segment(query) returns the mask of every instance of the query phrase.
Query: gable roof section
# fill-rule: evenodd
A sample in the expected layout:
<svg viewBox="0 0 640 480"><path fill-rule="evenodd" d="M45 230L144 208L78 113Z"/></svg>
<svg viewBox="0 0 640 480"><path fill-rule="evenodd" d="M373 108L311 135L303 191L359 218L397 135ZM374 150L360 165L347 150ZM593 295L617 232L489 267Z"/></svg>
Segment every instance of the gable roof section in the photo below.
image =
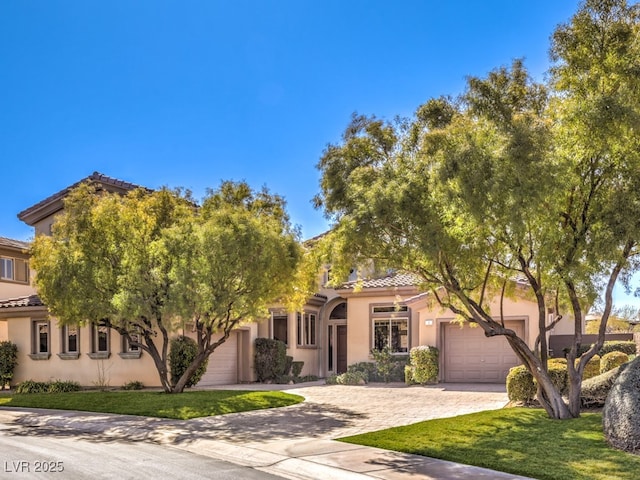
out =
<svg viewBox="0 0 640 480"><path fill-rule="evenodd" d="M68 187L48 197L34 205L18 213L18 218L22 221L31 226L43 219L62 210L64 198L68 195L70 191L84 182L100 185L102 189L110 192L119 193L124 193L137 188L146 188L141 186L110 177L98 172L94 172L88 176Z"/></svg>
<svg viewBox="0 0 640 480"><path fill-rule="evenodd" d="M420 277L411 273L392 273L381 277L347 282L337 287L338 290L354 290L357 288L365 289L378 288L415 287L421 284Z"/></svg>
<svg viewBox="0 0 640 480"><path fill-rule="evenodd" d="M4 237L0 237L0 246L12 250L17 250L23 252L28 251L31 245L27 242L16 240Z"/></svg>

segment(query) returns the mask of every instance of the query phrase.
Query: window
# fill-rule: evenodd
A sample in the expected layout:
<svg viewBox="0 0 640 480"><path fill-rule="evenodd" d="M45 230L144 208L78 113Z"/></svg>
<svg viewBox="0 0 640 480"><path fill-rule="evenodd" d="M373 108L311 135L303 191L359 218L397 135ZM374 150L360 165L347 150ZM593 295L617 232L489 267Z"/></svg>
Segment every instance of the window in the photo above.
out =
<svg viewBox="0 0 640 480"><path fill-rule="evenodd" d="M393 319L374 319L373 324L374 333L373 338L373 348L377 350L381 350L388 346L392 353L408 353L408 318L395 318Z"/></svg>
<svg viewBox="0 0 640 480"><path fill-rule="evenodd" d="M409 324L410 312L408 306L394 303L371 305L372 335L372 349L379 350L387 348L393 353L407 353L409 349Z"/></svg>
<svg viewBox="0 0 640 480"><path fill-rule="evenodd" d="M92 339L91 337L92 350L89 356L94 359L104 359L109 357L110 353L110 328L103 324L92 324L91 327Z"/></svg>
<svg viewBox="0 0 640 480"><path fill-rule="evenodd" d="M407 312L409 308L405 305L389 305L387 306L373 306L372 309L372 313L384 313L403 312Z"/></svg>
<svg viewBox="0 0 640 480"><path fill-rule="evenodd" d="M129 333L129 337L132 338L130 342L126 335L122 335L122 350L119 354L120 357L124 359L136 359L141 357L142 351L141 347L137 344L141 341L141 336L138 331L134 331Z"/></svg>
<svg viewBox="0 0 640 480"><path fill-rule="evenodd" d="M272 338L283 342L288 346L288 315L284 313L277 313L273 312L272 315Z"/></svg>
<svg viewBox="0 0 640 480"><path fill-rule="evenodd" d="M32 323L32 347L30 357L34 360L47 360L50 356L50 326L48 321L42 320L37 320Z"/></svg>
<svg viewBox="0 0 640 480"><path fill-rule="evenodd" d="M0 278L5 279L13 280L14 276L13 275L13 259L8 258L4 257L0 257Z"/></svg>
<svg viewBox="0 0 640 480"><path fill-rule="evenodd" d="M61 351L58 355L60 358L65 360L72 359L77 359L79 356L79 350L80 346L79 341L79 327L76 325L67 325L62 327L61 332L62 347Z"/></svg>
<svg viewBox="0 0 640 480"><path fill-rule="evenodd" d="M23 259L7 257L0 257L0 279L24 283L28 283L29 277L28 262Z"/></svg>
<svg viewBox="0 0 640 480"><path fill-rule="evenodd" d="M299 346L316 346L316 313L303 313L305 314L297 313L297 341Z"/></svg>

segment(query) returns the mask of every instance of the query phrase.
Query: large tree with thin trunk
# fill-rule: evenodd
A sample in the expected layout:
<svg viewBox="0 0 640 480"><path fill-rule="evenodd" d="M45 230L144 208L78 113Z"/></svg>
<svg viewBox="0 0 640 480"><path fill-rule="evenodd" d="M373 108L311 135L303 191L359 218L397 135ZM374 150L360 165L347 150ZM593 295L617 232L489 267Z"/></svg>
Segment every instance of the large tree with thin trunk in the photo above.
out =
<svg viewBox="0 0 640 480"><path fill-rule="evenodd" d="M329 145L319 163L322 190L315 201L335 223L328 243L337 267L350 268L354 263L371 262L416 273L437 303L455 312L461 320L479 325L488 337L502 335L537 381L539 401L551 418L572 418L580 414L581 377L585 366L602 345L612 302L612 290L618 279L627 280L637 267L635 258L640 238L640 49L637 9L620 0L594 0L585 2L569 23L556 29L551 48L554 63L548 84L534 83L520 60L483 78L469 78L466 92L458 98L442 97L425 102L411 119L389 122L355 114L338 145ZM514 280L526 280L528 295L538 303L537 337L531 346L505 325L502 310L490 311L490 301L513 293ZM561 318L561 313L573 317L574 337L568 360L570 391L568 404L548 376L547 334ZM586 309L604 289L604 308L597 343L581 356L583 318Z"/></svg>
<svg viewBox="0 0 640 480"><path fill-rule="evenodd" d="M291 227L283 199L264 190L257 193L244 183L224 182L217 190L209 192L199 208L188 194L164 189L152 192L141 189L122 195L96 191L94 185L82 184L65 199L64 210L56 219L51 236L40 235L34 240L32 256L38 290L53 316L62 324L100 323L114 329L152 358L165 392L182 392L192 373L230 336L232 330L242 323L265 317L266 305L280 298L290 289L300 254L297 232ZM198 353L183 375L173 383L167 365L170 335L186 327L192 327L198 347Z"/></svg>

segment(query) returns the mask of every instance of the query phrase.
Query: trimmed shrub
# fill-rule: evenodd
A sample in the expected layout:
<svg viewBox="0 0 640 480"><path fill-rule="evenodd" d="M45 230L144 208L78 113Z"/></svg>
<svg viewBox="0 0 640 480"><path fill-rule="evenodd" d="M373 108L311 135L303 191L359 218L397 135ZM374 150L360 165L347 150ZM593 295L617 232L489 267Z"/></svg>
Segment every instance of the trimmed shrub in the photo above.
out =
<svg viewBox="0 0 640 480"><path fill-rule="evenodd" d="M625 353L628 355L635 355L637 347L635 341L622 341L619 340L615 341L605 341L599 353L601 357L611 352L615 351Z"/></svg>
<svg viewBox="0 0 640 480"><path fill-rule="evenodd" d="M510 369L506 379L506 387L509 400L514 401L531 402L535 397L537 388L535 386L532 374L523 365L519 365Z"/></svg>
<svg viewBox="0 0 640 480"><path fill-rule="evenodd" d="M9 341L2 341L0 344L0 390L4 390L6 385L10 383L13 377L14 371L17 364L17 351L18 353L17 345Z"/></svg>
<svg viewBox="0 0 640 480"><path fill-rule="evenodd" d="M437 348L428 346L419 346L411 349L410 354L410 364L413 368L412 373L412 379L415 383L424 384L437 382L439 371L439 360L438 362L439 353Z"/></svg>
<svg viewBox="0 0 640 480"><path fill-rule="evenodd" d="M49 383L47 393L61 393L81 391L81 387L79 383L74 381L67 381L57 380Z"/></svg>
<svg viewBox="0 0 640 480"><path fill-rule="evenodd" d="M603 407L607 397L620 372L620 367L616 367L599 375L586 380L582 383L581 396L581 404L583 408L596 408Z"/></svg>
<svg viewBox="0 0 640 480"><path fill-rule="evenodd" d="M172 384L175 385L187 369L198 353L198 347L196 342L192 338L184 336L179 336L172 339L170 345L169 364ZM205 373L208 363L207 358L190 377L185 386L188 388L197 384Z"/></svg>
<svg viewBox="0 0 640 480"><path fill-rule="evenodd" d="M590 359L585 366L583 373L582 379L585 380L596 376L600 374L600 356L596 355ZM576 362L577 365L577 359Z"/></svg>
<svg viewBox="0 0 640 480"><path fill-rule="evenodd" d="M291 374L293 359L293 357L291 356L286 355L285 358L285 362L284 367L281 375L288 376Z"/></svg>
<svg viewBox="0 0 640 480"><path fill-rule="evenodd" d="M22 382L16 386L16 393L19 394L47 393L49 390L49 382L42 382L27 380Z"/></svg>
<svg viewBox="0 0 640 480"><path fill-rule="evenodd" d="M562 395L567 395L569 387L567 365L566 367L566 360L565 363L557 362L548 362L548 373L550 378L552 382L556 388ZM534 385L536 383L534 379ZM537 390L537 384L536 387Z"/></svg>
<svg viewBox="0 0 640 480"><path fill-rule="evenodd" d="M359 371L347 372L337 376L336 380L337 384L342 385L363 385L367 384L366 373Z"/></svg>
<svg viewBox="0 0 640 480"><path fill-rule="evenodd" d="M304 364L304 361L293 361L291 367L291 373L293 377L300 377Z"/></svg>
<svg viewBox="0 0 640 480"><path fill-rule="evenodd" d="M255 350L254 363L256 375L259 382L275 381L283 374L286 364L286 346L282 341L273 339L263 338L257 338L255 341Z"/></svg>
<svg viewBox="0 0 640 480"><path fill-rule="evenodd" d="M405 383L408 385L415 385L416 383L413 378L413 367L410 365L406 365L404 370L405 374Z"/></svg>
<svg viewBox="0 0 640 480"><path fill-rule="evenodd" d="M567 364L567 359L565 358L552 358L548 359L548 366L549 366L553 364L562 365L566 366Z"/></svg>
<svg viewBox="0 0 640 480"><path fill-rule="evenodd" d="M358 373L363 375L366 381L374 381L377 377L377 373L376 364L372 362L358 362L347 367L347 373Z"/></svg>
<svg viewBox="0 0 640 480"><path fill-rule="evenodd" d="M325 379L325 383L328 385L336 385L337 383L337 377L339 377L335 374L333 374L331 375Z"/></svg>
<svg viewBox="0 0 640 480"><path fill-rule="evenodd" d="M377 371L378 376L387 384L390 380L394 363L393 356L389 347L384 348L380 350L373 349L371 352L375 362L375 367Z"/></svg>
<svg viewBox="0 0 640 480"><path fill-rule="evenodd" d="M139 381L132 381L125 383L122 388L124 390L142 390L144 387L143 383Z"/></svg>
<svg viewBox="0 0 640 480"><path fill-rule="evenodd" d="M602 356L600 360L600 374L604 373L625 363L629 361L629 356L625 353L618 351L612 351Z"/></svg>

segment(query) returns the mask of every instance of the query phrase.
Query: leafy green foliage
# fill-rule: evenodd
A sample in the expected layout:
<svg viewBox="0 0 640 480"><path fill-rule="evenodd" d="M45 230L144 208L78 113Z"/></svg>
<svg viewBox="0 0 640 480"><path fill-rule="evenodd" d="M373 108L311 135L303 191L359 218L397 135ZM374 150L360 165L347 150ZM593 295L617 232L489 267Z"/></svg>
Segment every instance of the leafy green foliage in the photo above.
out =
<svg viewBox="0 0 640 480"><path fill-rule="evenodd" d="M335 380L338 385L364 385L368 383L368 379L366 373L362 371L355 371L351 370L337 376Z"/></svg>
<svg viewBox="0 0 640 480"><path fill-rule="evenodd" d="M385 383L388 383L390 380L394 365L394 360L393 356L389 347L385 347L380 350L372 349L370 354L374 357L376 371L382 378Z"/></svg>
<svg viewBox="0 0 640 480"><path fill-rule="evenodd" d="M607 397L612 387L620 372L620 368L616 367L599 375L586 380L583 382L583 386L581 394L581 404L583 408L599 408L604 406Z"/></svg>
<svg viewBox="0 0 640 480"><path fill-rule="evenodd" d="M411 380L416 383L421 384L434 383L438 381L439 369L439 352L437 348L430 346L419 346L411 349L410 354L410 364L412 368L411 373Z"/></svg>
<svg viewBox="0 0 640 480"><path fill-rule="evenodd" d="M169 357L169 363L172 383L175 385L194 361L198 353L198 345L192 338L184 336L178 336L171 339ZM206 359L190 376L185 385L186 388L195 386L201 379L207 369L209 359Z"/></svg>
<svg viewBox="0 0 640 480"><path fill-rule="evenodd" d="M17 364L17 357L18 349L16 345L9 341L2 341L0 344L0 389L4 390L6 385L10 383L13 377L14 371Z"/></svg>
<svg viewBox="0 0 640 480"><path fill-rule="evenodd" d="M79 383L74 381L69 381L58 380L49 382L48 389L48 393L57 393L76 392L81 390L81 387Z"/></svg>
<svg viewBox="0 0 640 480"><path fill-rule="evenodd" d="M524 365L519 365L510 369L506 379L506 387L509 400L519 402L530 402L535 398L536 390L532 375Z"/></svg>
<svg viewBox="0 0 640 480"><path fill-rule="evenodd" d="M144 384L140 381L134 381L136 380L125 383L122 387L122 389L127 391L128 390L140 390L144 389Z"/></svg>
<svg viewBox="0 0 640 480"><path fill-rule="evenodd" d="M600 374L600 356L594 355L585 365L583 376L583 380L594 377Z"/></svg>
<svg viewBox="0 0 640 480"><path fill-rule="evenodd" d="M378 361L372 362L358 362L347 367L347 372L361 372L365 377L368 382L402 382L404 379L404 369L408 361L408 355L394 355L381 353L383 369L380 369L380 364ZM375 354L373 359L376 359Z"/></svg>
<svg viewBox="0 0 640 480"><path fill-rule="evenodd" d="M163 189L154 192L139 188L124 195L100 191L97 185L82 184L68 194L61 214L56 217L52 236L38 236L33 243L32 265L39 271L36 280L39 292L53 314L63 324L102 322L125 336L130 343L135 343L153 359L165 391L181 392L193 374L215 349L228 339L233 329L242 323L264 318L269 304L291 292L301 254L298 231L290 225L283 199L265 189L255 192L245 183L223 182L217 190L209 190L199 209L187 191ZM171 333L183 328L185 324L193 324L198 352L180 379L171 380L167 364Z"/></svg>
<svg viewBox="0 0 640 480"><path fill-rule="evenodd" d="M601 357L602 356L615 351L625 353L628 355L636 355L637 346L634 341L606 341L601 348L598 353Z"/></svg>
<svg viewBox="0 0 640 480"><path fill-rule="evenodd" d="M484 78L469 78L466 90L459 98L439 97L418 108L415 117L388 122L372 116L354 115L338 144L328 145L319 162L322 191L314 200L335 223L334 231L318 245L332 261L332 272L339 282L355 264L369 266L373 271L390 267L417 274L434 302L450 310L461 320L477 324L488 336L504 335L542 388L541 403L552 418L569 418L579 415L581 373L604 340L604 330L596 346L581 357L578 347L583 316L600 291L606 290L601 326L605 326L612 307L612 289L620 277L624 284L638 267L636 257L640 250L640 135L640 105L636 99L640 86L640 55L638 10L622 0L586 0L572 19L554 32L552 48L554 63L547 84L533 82L521 60L491 72ZM570 387L568 406L542 366L547 362L548 310L576 319L577 330L568 354L571 364L578 358L578 367L569 369ZM500 320L504 297L518 295L534 299L538 308L536 349L529 348L535 338L520 338ZM512 278L527 279L517 287Z"/></svg>
<svg viewBox="0 0 640 480"><path fill-rule="evenodd" d="M259 382L275 381L281 376L285 374L284 370L286 366L286 345L281 341L273 339L263 338L256 338L255 343L254 368Z"/></svg>
<svg viewBox="0 0 640 480"><path fill-rule="evenodd" d="M607 372L629 361L629 356L625 353L617 351L612 351L602 356L600 360L600 374Z"/></svg>
<svg viewBox="0 0 640 480"><path fill-rule="evenodd" d="M304 364L304 361L292 361L291 373L294 378L300 377Z"/></svg>
<svg viewBox="0 0 640 480"><path fill-rule="evenodd" d="M81 387L79 383L74 381L68 381L58 380L46 382L42 382L27 380L17 385L16 390L16 394L31 394L46 393L51 394L73 392L81 391Z"/></svg>
<svg viewBox="0 0 640 480"><path fill-rule="evenodd" d="M16 386L16 393L19 394L44 393L47 393L49 388L49 382L42 382L27 380L22 382Z"/></svg>

